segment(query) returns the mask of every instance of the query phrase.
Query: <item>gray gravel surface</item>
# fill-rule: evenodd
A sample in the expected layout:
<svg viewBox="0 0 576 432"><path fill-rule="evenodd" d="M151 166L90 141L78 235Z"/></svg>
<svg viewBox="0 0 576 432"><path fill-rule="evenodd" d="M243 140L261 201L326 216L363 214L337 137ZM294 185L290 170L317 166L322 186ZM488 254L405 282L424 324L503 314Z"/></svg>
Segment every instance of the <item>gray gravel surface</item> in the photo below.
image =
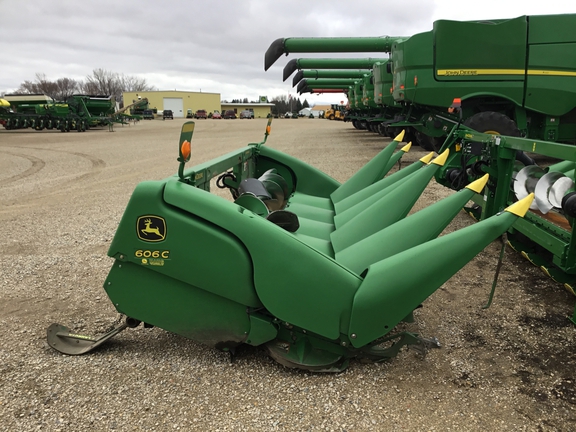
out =
<svg viewBox="0 0 576 432"><path fill-rule="evenodd" d="M271 360L263 350L246 346L231 365L224 354L158 328L127 330L98 350L85 356L69 357L51 350L45 341L47 326L56 321L82 333L96 334L107 329L118 316L101 286L113 261L105 254L133 189L139 181L164 178L176 172L177 143L182 120L167 121L155 120L108 130L69 133L0 130L0 265L0 323L4 332L0 342L0 430L12 431L127 430L159 431L178 430L225 431L264 430L306 431L311 430L358 431L522 430L567 431L576 430L575 329L569 321L575 298L513 252L507 251L494 306L484 311L501 245L496 241L426 301L408 329L441 340L442 348L432 350L424 360L413 351L405 350L388 363L368 364L355 361L341 374L315 374L287 369ZM277 119L267 144L296 156L343 182L390 141L343 123L316 119ZM198 120L193 142L192 164L205 161L262 138L266 120ZM432 182L417 204L418 209L452 193ZM462 211L447 231L473 223ZM415 146L404 159L406 164L427 154Z"/></svg>

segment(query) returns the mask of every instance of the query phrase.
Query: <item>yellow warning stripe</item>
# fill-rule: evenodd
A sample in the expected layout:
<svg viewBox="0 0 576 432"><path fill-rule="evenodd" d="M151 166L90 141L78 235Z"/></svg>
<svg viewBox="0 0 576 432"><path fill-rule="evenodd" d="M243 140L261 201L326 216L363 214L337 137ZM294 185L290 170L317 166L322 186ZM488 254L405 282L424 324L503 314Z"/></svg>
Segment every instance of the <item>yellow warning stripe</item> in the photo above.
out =
<svg viewBox="0 0 576 432"><path fill-rule="evenodd" d="M528 75L542 75L563 76L576 76L576 72L572 71L560 71L540 70L528 70Z"/></svg>
<svg viewBox="0 0 576 432"><path fill-rule="evenodd" d="M527 72L523 69L448 69L444 70L437 70L437 76L466 76L501 75L524 75L527 73L528 75L547 76L576 76L576 71L566 71L544 70L528 70Z"/></svg>

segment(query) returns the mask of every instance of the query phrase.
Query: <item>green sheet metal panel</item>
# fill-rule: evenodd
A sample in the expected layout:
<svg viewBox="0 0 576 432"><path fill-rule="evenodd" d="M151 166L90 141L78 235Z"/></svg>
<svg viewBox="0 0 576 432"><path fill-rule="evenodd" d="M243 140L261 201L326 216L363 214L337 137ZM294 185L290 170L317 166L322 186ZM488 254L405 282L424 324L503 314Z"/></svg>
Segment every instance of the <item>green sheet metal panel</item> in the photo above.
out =
<svg viewBox="0 0 576 432"><path fill-rule="evenodd" d="M246 311L246 306L200 288L164 275L151 271L147 268L134 263L117 260L106 279L104 287L110 299L120 313L211 346L217 346L221 343L239 343L246 339L250 329L250 318Z"/></svg>
<svg viewBox="0 0 576 432"><path fill-rule="evenodd" d="M347 330L352 299L361 282L361 278L322 253L273 223L222 198L177 181L171 181L166 185L164 196L166 202L202 219L209 220L215 225L228 232L244 244L252 260L254 279L257 294L264 307L281 320L306 329L330 339L336 339ZM244 290L240 283L236 282L234 289Z"/></svg>
<svg viewBox="0 0 576 432"><path fill-rule="evenodd" d="M359 347L391 331L395 325L411 312L491 242L509 228L518 217L508 212L503 212L484 221L414 247L371 265L363 283L358 290L354 300L349 333L353 346ZM419 259L424 256L428 258L423 261Z"/></svg>
<svg viewBox="0 0 576 432"><path fill-rule="evenodd" d="M414 90L418 87L427 89L437 85L434 79L433 64L432 32L426 32L417 34L402 42L397 42L393 44L393 50L391 55L393 78L393 96L395 101L414 100Z"/></svg>
<svg viewBox="0 0 576 432"><path fill-rule="evenodd" d="M437 79L441 81L465 80L478 81L523 80L526 62L526 42L528 27L526 16L496 23L491 21L479 22L464 22L444 20L434 22L434 31L435 65Z"/></svg>
<svg viewBox="0 0 576 432"><path fill-rule="evenodd" d="M253 307L261 306L253 285L252 263L246 249L236 238L210 222L183 212L176 206L166 205L164 198L165 185L175 183L175 179L166 181L144 182L137 186L129 202L107 255L118 258L122 254L124 262L132 262L148 270L148 274L159 273L242 304ZM227 271L220 271L223 265ZM202 191L206 196L210 193Z"/></svg>
<svg viewBox="0 0 576 432"><path fill-rule="evenodd" d="M393 78L392 73L388 70L391 65L388 61L386 62L378 62L373 65L374 87L374 100L377 105L392 105L395 103L391 93L391 89L393 84Z"/></svg>
<svg viewBox="0 0 576 432"><path fill-rule="evenodd" d="M449 107L455 97L464 99L487 96L509 100L522 107L524 95L525 64L524 64L526 32L524 35L522 52L500 63L498 59L507 55L505 51L497 52L490 46L485 46L481 39L474 47L469 36L461 36L468 26L484 26L478 28L493 30L499 27L500 23L494 24L466 23L447 21L449 25L444 32L441 21L437 22L442 32L440 40L436 38L435 31L417 34L404 42L395 44L392 54L394 79L393 88L394 99L399 102L407 100L417 104L441 107ZM504 21L511 23L510 28L520 27L522 19ZM518 48L520 37L512 44ZM480 50L483 54L476 61L476 55ZM475 33L479 39L482 35L478 29ZM493 67L494 63L500 65L496 71Z"/></svg>
<svg viewBox="0 0 576 432"><path fill-rule="evenodd" d="M366 108L373 108L377 107L377 106L374 100L374 80L372 74L366 74L363 79L362 100L362 105Z"/></svg>
<svg viewBox="0 0 576 432"><path fill-rule="evenodd" d="M550 43L535 45L530 45L525 108L557 117L563 115L576 108L576 42L568 43Z"/></svg>
<svg viewBox="0 0 576 432"><path fill-rule="evenodd" d="M352 90L351 95L349 92L349 102L351 107L357 109L362 107L362 87L363 85L362 80L357 80L351 87Z"/></svg>
<svg viewBox="0 0 576 432"><path fill-rule="evenodd" d="M556 15L536 15L528 17L529 31L528 44L544 44L562 42L576 42L576 14L560 14Z"/></svg>

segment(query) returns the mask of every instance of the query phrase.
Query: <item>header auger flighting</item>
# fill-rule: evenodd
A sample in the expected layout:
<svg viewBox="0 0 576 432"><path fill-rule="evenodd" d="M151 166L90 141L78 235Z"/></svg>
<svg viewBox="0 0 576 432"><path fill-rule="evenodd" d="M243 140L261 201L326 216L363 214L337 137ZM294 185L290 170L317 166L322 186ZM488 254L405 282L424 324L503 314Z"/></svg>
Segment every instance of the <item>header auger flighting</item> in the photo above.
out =
<svg viewBox="0 0 576 432"><path fill-rule="evenodd" d="M345 369L351 357L380 361L394 357L405 344L423 351L439 342L394 329L399 322L412 320L412 311L495 238L508 230L529 209L532 194L480 223L439 238L438 236L468 201L483 190L488 178L487 174L447 198L407 217L408 213L432 177L440 171L450 155L449 150L434 159L431 154L391 175L385 175L410 148L410 144L395 152L403 133L343 184L299 160L265 145L270 129L270 118L264 140L188 169L185 165L191 158L191 140L195 123L184 123L178 146L179 173L163 180L142 182L135 189L107 254L115 260L103 287L118 312L127 316L126 322L99 338L80 335L57 323L48 328L48 343L65 354L84 354L126 328L138 326L141 322L164 329L232 354L242 344L266 347L273 358L283 365L312 371L335 372ZM210 180L218 176L217 186L231 190L231 201L210 193ZM412 271L415 259L419 261L419 272Z"/></svg>

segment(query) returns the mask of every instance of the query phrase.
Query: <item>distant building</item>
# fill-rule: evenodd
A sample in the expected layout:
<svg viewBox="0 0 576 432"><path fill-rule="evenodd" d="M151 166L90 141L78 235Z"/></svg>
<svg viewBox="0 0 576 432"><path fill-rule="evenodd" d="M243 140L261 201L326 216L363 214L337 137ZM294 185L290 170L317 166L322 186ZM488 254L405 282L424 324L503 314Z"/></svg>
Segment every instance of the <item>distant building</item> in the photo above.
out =
<svg viewBox="0 0 576 432"><path fill-rule="evenodd" d="M225 112L227 110L234 110L237 116L244 110L249 110L254 112L254 118L267 118L271 112L271 108L275 105L271 103L221 103L221 112Z"/></svg>
<svg viewBox="0 0 576 432"><path fill-rule="evenodd" d="M127 92L123 93L123 98L125 107L143 98L148 98L149 109L156 109L159 114L164 110L172 110L173 114L175 118L184 118L189 110L194 113L198 110L206 110L207 113L212 113L217 110L222 113L226 110L232 109L238 114L243 110L253 110L255 118L266 118L274 105L267 102L267 96L260 96L260 102L254 103L221 103L221 95L217 93L196 92L169 90L167 91L153 91Z"/></svg>

